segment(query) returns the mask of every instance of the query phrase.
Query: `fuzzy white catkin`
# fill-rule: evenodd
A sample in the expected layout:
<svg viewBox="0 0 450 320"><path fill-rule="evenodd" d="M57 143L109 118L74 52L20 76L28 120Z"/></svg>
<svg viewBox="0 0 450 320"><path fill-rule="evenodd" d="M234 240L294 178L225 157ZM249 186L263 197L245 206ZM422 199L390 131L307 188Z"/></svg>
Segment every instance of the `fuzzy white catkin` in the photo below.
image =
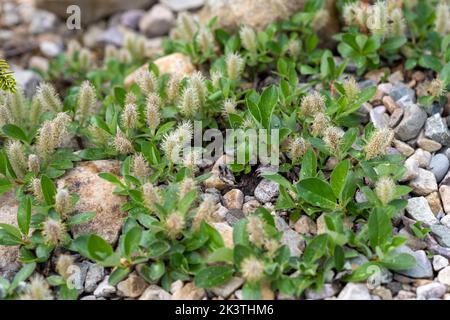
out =
<svg viewBox="0 0 450 320"><path fill-rule="evenodd" d="M155 131L159 125L161 120L160 117L160 112L159 112L161 100L158 95L152 94L147 97L146 112L145 110L146 118L146 122L149 128L153 131Z"/></svg>
<svg viewBox="0 0 450 320"><path fill-rule="evenodd" d="M197 72L193 73L190 78L189 80L189 84L195 91L197 95L197 99L201 107L202 106L203 106L206 101L207 95L207 89L205 83L205 79L201 72L197 71Z"/></svg>
<svg viewBox="0 0 450 320"><path fill-rule="evenodd" d="M11 141L7 146L6 151L9 161L14 171L18 178L23 178L27 171L27 159L25 155L24 147L20 141Z"/></svg>
<svg viewBox="0 0 450 320"><path fill-rule="evenodd" d="M78 102L77 115L79 120L81 124L84 124L85 122L91 114L95 107L96 103L96 91L94 87L90 82L86 80L81 84L78 96Z"/></svg>
<svg viewBox="0 0 450 320"><path fill-rule="evenodd" d="M225 58L227 72L227 76L232 80L238 80L240 77L245 65L245 62L243 58L237 53L229 53Z"/></svg>
<svg viewBox="0 0 450 320"><path fill-rule="evenodd" d="M188 86L190 87L185 88L182 94L180 103L179 107L181 114L189 118L194 117L197 112L200 108L199 94L195 87Z"/></svg>
<svg viewBox="0 0 450 320"><path fill-rule="evenodd" d="M243 26L240 30L239 34L240 36L241 42L243 47L253 54L257 52L257 40L255 31L251 28L247 26Z"/></svg>
<svg viewBox="0 0 450 320"><path fill-rule="evenodd" d="M19 123L20 124L24 118L25 106L25 97L24 97L22 89L18 88L15 93L10 94L9 99L9 108L14 119L15 123Z"/></svg>
<svg viewBox="0 0 450 320"><path fill-rule="evenodd" d="M47 83L42 83L37 90L37 98L42 107L47 111L60 112L62 111L63 107L62 103L58 94L55 89L51 84Z"/></svg>
<svg viewBox="0 0 450 320"><path fill-rule="evenodd" d="M450 7L447 3L443 2L441 2L437 5L436 10L435 30L442 35L448 34L447 33L449 29L450 19Z"/></svg>

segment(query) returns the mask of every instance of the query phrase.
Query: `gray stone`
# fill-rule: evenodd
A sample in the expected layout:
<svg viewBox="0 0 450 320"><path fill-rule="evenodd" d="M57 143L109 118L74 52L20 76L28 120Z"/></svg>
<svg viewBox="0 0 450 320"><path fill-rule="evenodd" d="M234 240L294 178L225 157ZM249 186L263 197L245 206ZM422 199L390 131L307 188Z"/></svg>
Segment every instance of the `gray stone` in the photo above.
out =
<svg viewBox="0 0 450 320"><path fill-rule="evenodd" d="M450 132L447 125L446 121L439 114L435 114L426 120L425 127L425 135L426 137L438 142L443 145L446 146L450 145Z"/></svg>
<svg viewBox="0 0 450 320"><path fill-rule="evenodd" d="M305 295L306 299L313 300L321 300L332 297L337 294L338 290L338 286L333 284L327 283L325 283L321 289L319 291L309 288L305 290Z"/></svg>
<svg viewBox="0 0 450 320"><path fill-rule="evenodd" d="M53 41L41 41L39 45L40 50L45 56L49 58L53 58L59 55L63 50L62 45Z"/></svg>
<svg viewBox="0 0 450 320"><path fill-rule="evenodd" d="M430 152L424 150L419 148L414 153L409 159L414 159L418 161L419 165L419 167L427 169L429 165L432 157Z"/></svg>
<svg viewBox="0 0 450 320"><path fill-rule="evenodd" d="M289 230L284 231L282 237L281 242L289 248L292 257L293 256L297 256L297 257L301 255L305 246L305 241L302 236L293 230L291 229L287 229Z"/></svg>
<svg viewBox="0 0 450 320"><path fill-rule="evenodd" d="M401 83L396 83L398 84L394 84L389 94L392 99L397 102L398 101L403 98L404 100L406 96L406 101L409 101L413 103L415 102L415 91Z"/></svg>
<svg viewBox="0 0 450 320"><path fill-rule="evenodd" d="M41 10L36 10L31 16L31 20L29 26L29 31L35 35L40 34L51 31L57 26L58 20L56 16L52 13L47 11ZM66 16L67 19L67 13Z"/></svg>
<svg viewBox="0 0 450 320"><path fill-rule="evenodd" d="M431 228L431 232L439 243L440 244L445 247L450 248L450 229L443 225L432 225Z"/></svg>
<svg viewBox="0 0 450 320"><path fill-rule="evenodd" d="M413 180L417 177L419 168L419 163L416 159L410 158L409 158L405 161L404 166L406 170L401 180L400 181L404 182L408 181Z"/></svg>
<svg viewBox="0 0 450 320"><path fill-rule="evenodd" d="M244 279L239 277L232 277L230 280L220 286L212 288L211 289L211 290L215 295L226 299L227 298L234 292L241 287L244 282Z"/></svg>
<svg viewBox="0 0 450 320"><path fill-rule="evenodd" d="M433 282L428 284L417 287L416 293L418 301L419 300L440 299L446 292L446 286L442 284L437 282Z"/></svg>
<svg viewBox="0 0 450 320"><path fill-rule="evenodd" d="M408 212L411 217L417 221L420 221L429 225L431 225L439 223L438 219L434 215L431 209L427 200L423 197L414 197L409 199L408 198L408 203L406 207L406 211Z"/></svg>
<svg viewBox="0 0 450 320"><path fill-rule="evenodd" d="M92 22L111 15L115 13L122 12L131 9L147 8L156 1L154 0L135 0L131 1L117 0L110 0L106 1L102 0L79 0L75 3L80 7L82 14L82 24L89 24ZM68 16L67 11L68 6L74 4L74 0L36 0L36 5L39 7L54 13L63 19L67 19Z"/></svg>
<svg viewBox="0 0 450 320"><path fill-rule="evenodd" d="M397 253L406 253L411 255L416 259L416 264L413 268L406 270L397 270L396 272L407 277L420 279L421 278L433 278L433 271L431 263L428 259L426 254L424 250L413 251L407 246L403 245L401 247L394 249Z"/></svg>
<svg viewBox="0 0 450 320"><path fill-rule="evenodd" d="M427 118L427 115L425 111L415 104L410 103L404 107L404 113L403 118L395 130L396 135L399 140L406 141L415 138L419 133L425 122Z"/></svg>
<svg viewBox="0 0 450 320"><path fill-rule="evenodd" d="M108 283L109 279L109 276L108 276L104 278L104 279L98 286L95 290L94 292L94 296L98 298L99 297L109 297L116 293L116 288Z"/></svg>
<svg viewBox="0 0 450 320"><path fill-rule="evenodd" d="M151 10L144 15L140 21L139 26L140 31L149 37L154 37L166 35L170 30L174 24L175 20L175 17L171 10L162 5L158 4L153 6Z"/></svg>
<svg viewBox="0 0 450 320"><path fill-rule="evenodd" d="M444 177L447 173L450 166L450 163L448 158L443 154L437 154L432 157L432 158L430 162L429 167L431 171L435 175L437 183L439 183Z"/></svg>
<svg viewBox="0 0 450 320"><path fill-rule="evenodd" d="M139 28L139 23L142 17L144 16L145 12L144 10L134 9L133 10L129 10L122 14L120 18L120 23L124 26L134 30L138 30Z"/></svg>
<svg viewBox="0 0 450 320"><path fill-rule="evenodd" d="M275 182L265 179L263 179L258 185L254 191L254 195L258 201L264 204L265 203L273 201L278 195L279 193L279 184Z"/></svg>
<svg viewBox="0 0 450 320"><path fill-rule="evenodd" d="M13 68L14 74L18 87L22 88L25 97L30 98L35 94L38 86L42 81L42 78L36 73L32 71L15 68Z"/></svg>
<svg viewBox="0 0 450 320"><path fill-rule="evenodd" d="M425 196L433 192L438 190L438 188L435 175L430 171L420 168L419 167L418 172L418 173L416 178L410 181L409 186L413 188L413 191L415 194Z"/></svg>
<svg viewBox="0 0 450 320"><path fill-rule="evenodd" d="M447 215L443 217L440 221L440 223L444 225L445 226L450 229L450 215Z"/></svg>
<svg viewBox="0 0 450 320"><path fill-rule="evenodd" d="M337 298L339 300L372 300L371 296L368 289L366 285L362 283L348 283L339 294Z"/></svg>
<svg viewBox="0 0 450 320"><path fill-rule="evenodd" d="M386 113L386 108L383 106L378 106L380 107L376 107L370 111L370 119L374 126L374 127L378 129L387 128L389 123L389 117Z"/></svg>
<svg viewBox="0 0 450 320"><path fill-rule="evenodd" d="M20 267L20 263L18 262L19 250L19 246L4 246L0 245L0 276L4 276L7 277L13 275ZM0 223L10 224L18 228L17 221L17 213L19 202L16 198L13 191L10 191L1 195L0 196Z"/></svg>
<svg viewBox="0 0 450 320"><path fill-rule="evenodd" d="M81 300L97 300L97 298L93 295L87 295L89 296L85 296L81 298L79 299Z"/></svg>
<svg viewBox="0 0 450 320"><path fill-rule="evenodd" d="M122 46L124 42L124 36L120 30L116 27L110 27L105 31L101 33L97 36L96 42L100 45L105 46L109 44L114 45L118 47Z"/></svg>
<svg viewBox="0 0 450 320"><path fill-rule="evenodd" d="M204 5L205 0L161 0L160 2L172 10L172 11L179 12L195 9L199 8Z"/></svg>
<svg viewBox="0 0 450 320"><path fill-rule="evenodd" d="M433 258L432 265L433 263L433 268L435 271L439 271L448 266L449 264L449 263L448 259L440 255L434 255Z"/></svg>
<svg viewBox="0 0 450 320"><path fill-rule="evenodd" d="M233 210L229 210L226 212L225 219L230 226L234 226L238 221L245 218L245 215L242 210L236 209L231 209Z"/></svg>
<svg viewBox="0 0 450 320"><path fill-rule="evenodd" d="M160 287L156 285L150 285L144 292L140 297L139 300L171 300L172 296L166 291Z"/></svg>
<svg viewBox="0 0 450 320"><path fill-rule="evenodd" d="M98 284L104 277L104 267L98 264L91 264L87 272L85 282L85 291L90 293L94 291L97 286L97 282Z"/></svg>
<svg viewBox="0 0 450 320"><path fill-rule="evenodd" d="M450 267L445 267L445 268L441 270L438 274L438 281L444 285L446 286L450 286Z"/></svg>
<svg viewBox="0 0 450 320"><path fill-rule="evenodd" d="M70 279L74 289L78 290L79 293L82 293L84 290L84 285L87 273L91 263L87 261L84 261L80 263L76 263L75 266L79 268L79 272L75 272L71 273Z"/></svg>

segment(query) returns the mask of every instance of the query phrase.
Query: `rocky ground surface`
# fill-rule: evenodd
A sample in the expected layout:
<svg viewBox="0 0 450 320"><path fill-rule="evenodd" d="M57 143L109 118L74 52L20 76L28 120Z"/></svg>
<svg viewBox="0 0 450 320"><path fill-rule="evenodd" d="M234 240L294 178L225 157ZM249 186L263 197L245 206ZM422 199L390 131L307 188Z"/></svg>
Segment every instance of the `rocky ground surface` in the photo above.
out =
<svg viewBox="0 0 450 320"><path fill-rule="evenodd" d="M320 292L306 290L306 299L399 299L450 299L450 130L450 101L443 110L431 107L425 110L417 105L418 97L425 95L424 89L431 76L419 71L411 72L399 68L395 70L379 70L368 73L358 82L361 87L375 85L378 89L375 97L361 108L365 122L371 121L376 128L394 128L396 135L390 152L404 154L407 172L402 181L414 190L407 196L408 206L396 225L409 225L421 220L429 225L432 231L423 239L416 238L406 227L393 231L410 239L401 250L416 256L416 268L395 273L385 272L376 287L368 283L349 283L342 287L330 280ZM142 9L119 7L114 12L98 13L98 17L110 15L108 19L98 19L92 15L89 25L78 31L69 31L61 17L52 12L36 8L31 1L3 1L0 19L0 54L11 63L19 85L23 87L27 96L31 96L48 68L50 60L64 51L69 39L77 39L95 54L110 43L121 48L126 32L135 32L146 36L147 57L161 56L162 37L169 33L179 12L189 10L197 12L204 4L202 0L161 0L158 4L153 1L142 1ZM118 299L160 300L165 299L240 299L243 279L236 277L224 285L210 290L199 289L193 283L176 281L168 292L156 285L150 285L134 273L115 286L108 285L108 274L103 267L76 256L76 265L82 270L75 282L83 300ZM226 246L233 246L231 225L260 206L273 210L279 191L278 184L255 176L253 180L236 183L231 171L224 177L222 167L227 160L226 156L217 161L211 169L213 176L204 182L202 198L210 198L219 204L218 214L224 219L213 226L223 235ZM58 182L80 195L79 206L85 211L97 211L97 217L81 229L71 230L75 233L95 231L113 244L117 239L123 222L123 215L118 208L126 199L112 194L113 187L97 176L97 172L117 172L118 163L106 161L81 162ZM305 242L302 235L315 235L324 232L324 221L320 218L314 221L304 215L293 226L287 223L282 212L276 212L278 228L284 232L283 242L288 245L293 254L302 252ZM17 269L17 247L0 247L0 272L10 278ZM14 223L18 204L9 192L0 197L0 222ZM160 65L173 65L174 61L186 67L176 72L192 72L194 67L180 55L170 58L169 63L160 60ZM286 299L282 296L275 297L268 288L264 293L264 299ZM356 266L363 264L367 259L361 256L351 262ZM256 26L264 17L261 13L261 17L252 17ZM50 260L46 269L49 274L55 262ZM227 20L224 24L234 24L235 20ZM359 201L365 201L361 192ZM351 66L346 72L352 73ZM390 74L385 80L384 73Z"/></svg>

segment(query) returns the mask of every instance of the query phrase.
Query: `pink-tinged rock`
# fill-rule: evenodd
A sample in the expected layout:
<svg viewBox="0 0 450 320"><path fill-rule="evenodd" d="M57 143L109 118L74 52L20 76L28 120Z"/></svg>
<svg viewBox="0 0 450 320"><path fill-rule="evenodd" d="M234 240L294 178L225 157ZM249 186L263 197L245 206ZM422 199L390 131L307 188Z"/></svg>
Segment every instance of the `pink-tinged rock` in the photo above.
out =
<svg viewBox="0 0 450 320"><path fill-rule="evenodd" d="M160 74L168 74L172 76L176 77L181 80L181 79L190 75L195 71L195 67L191 62L189 57L180 53L175 53L156 59L153 63L158 67ZM137 76L141 70L148 70L148 64L145 64L127 76L124 82L125 87L128 88L136 81Z"/></svg>
<svg viewBox="0 0 450 320"><path fill-rule="evenodd" d="M19 204L15 196L13 191L10 191L0 196L0 223L3 223L13 225L17 228L17 210ZM20 268L20 264L17 260L19 255L19 246L4 246L0 245L0 277L3 273L5 275L16 271Z"/></svg>
<svg viewBox="0 0 450 320"><path fill-rule="evenodd" d="M107 172L115 175L119 175L120 169L120 162L111 160L101 160L97 161L91 161L79 162L74 169L69 170L57 183L59 188L67 187L71 193L75 193L79 195L80 199L75 208L75 213L88 212L95 212L96 216L90 221L86 223L72 227L71 231L75 237L80 235L93 233L102 237L111 244L117 241L126 213L121 212L120 208L126 201L126 197L113 194L115 189L115 185L99 177L98 174L102 172Z"/></svg>

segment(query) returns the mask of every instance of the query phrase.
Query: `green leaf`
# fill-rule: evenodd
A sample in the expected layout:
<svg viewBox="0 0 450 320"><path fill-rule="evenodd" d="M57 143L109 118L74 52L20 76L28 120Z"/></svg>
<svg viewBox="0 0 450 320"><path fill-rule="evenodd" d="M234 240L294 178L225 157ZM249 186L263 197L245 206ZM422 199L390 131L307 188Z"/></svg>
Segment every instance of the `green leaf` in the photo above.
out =
<svg viewBox="0 0 450 320"><path fill-rule="evenodd" d="M309 178L301 181L296 185L299 197L311 204L320 207L324 209L334 210L336 207L336 197L330 185L326 182L318 178Z"/></svg>
<svg viewBox="0 0 450 320"><path fill-rule="evenodd" d="M392 251L389 252L389 253L385 255L381 261L381 264L387 268L395 271L396 270L407 270L412 268L416 266L416 261L415 257L409 254L405 253L396 253Z"/></svg>
<svg viewBox="0 0 450 320"><path fill-rule="evenodd" d="M450 62L448 62L442 69L439 74L439 78L447 85L450 84Z"/></svg>
<svg viewBox="0 0 450 320"><path fill-rule="evenodd" d="M379 263L375 262L367 262L360 266L355 270L353 272L351 275L345 278L345 281L358 282L365 280L375 273L380 272L382 271L382 267Z"/></svg>
<svg viewBox="0 0 450 320"><path fill-rule="evenodd" d="M225 262L233 262L233 250L229 248L225 247L221 247L223 248L219 248L211 253L208 257L207 261L208 263Z"/></svg>
<svg viewBox="0 0 450 320"><path fill-rule="evenodd" d="M258 105L261 115L262 119L261 120L263 127L267 129L270 129L270 125L272 114L278 99L278 92L275 86L270 86L263 91L260 101Z"/></svg>
<svg viewBox="0 0 450 320"><path fill-rule="evenodd" d="M36 267L36 263L32 262L34 263L25 264L17 274L15 275L10 287L9 286L9 291L12 292L16 289L19 284L27 279L32 275Z"/></svg>
<svg viewBox="0 0 450 320"><path fill-rule="evenodd" d="M246 300L260 300L261 298L261 289L260 284L259 282L255 283L251 283L247 282L248 283L245 283L242 289L243 299Z"/></svg>
<svg viewBox="0 0 450 320"><path fill-rule="evenodd" d="M149 266L150 265L143 265L139 270L140 275L144 277L144 279L148 281L149 282L156 282L164 275L166 270L164 262L160 261L158 261L153 263Z"/></svg>
<svg viewBox="0 0 450 320"><path fill-rule="evenodd" d="M291 182L284 177L277 173L269 172L265 172L260 175L268 180L278 183L279 185L284 187L288 189L292 189L292 185Z"/></svg>
<svg viewBox="0 0 450 320"><path fill-rule="evenodd" d="M142 234L142 229L138 226L131 228L125 235L123 239L123 254L126 258L130 259L132 254L136 251L139 246Z"/></svg>
<svg viewBox="0 0 450 320"><path fill-rule="evenodd" d="M99 177L112 183L120 186L125 187L125 185L121 182L119 178L112 174L111 173L103 172L98 174Z"/></svg>
<svg viewBox="0 0 450 320"><path fill-rule="evenodd" d="M234 270L231 266L211 266L203 269L197 273L194 279L194 282L197 287L204 288L210 288L219 286L225 283L232 277Z"/></svg>
<svg viewBox="0 0 450 320"><path fill-rule="evenodd" d="M97 214L94 212L84 212L86 213L81 213L70 216L67 220L66 223L68 226L72 226L77 225L91 221L95 216Z"/></svg>
<svg viewBox="0 0 450 320"><path fill-rule="evenodd" d="M132 270L128 267L124 268L119 267L115 269L114 270L110 275L108 281L109 284L113 286L117 285L117 284L125 278L131 271Z"/></svg>
<svg viewBox="0 0 450 320"><path fill-rule="evenodd" d="M341 195L342 191L343 190L347 180L347 177L350 166L350 164L349 160L346 160L341 162L336 166L331 175L330 182L331 188L333 189L335 196L341 199Z"/></svg>
<svg viewBox="0 0 450 320"><path fill-rule="evenodd" d="M304 156L303 156L301 168L299 176L301 181L302 180L308 178L312 178L316 176L317 166L317 159L315 154L313 150L312 149L308 149Z"/></svg>
<svg viewBox="0 0 450 320"><path fill-rule="evenodd" d="M368 222L369 234L369 240L372 247L374 250L378 246L382 247L390 237L392 234L392 225L389 217L383 209L377 208L370 214Z"/></svg>
<svg viewBox="0 0 450 320"><path fill-rule="evenodd" d="M28 141L27 135L25 133L21 128L15 125L11 124L5 124L2 129L5 135L11 138L15 139L20 140L27 143Z"/></svg>
<svg viewBox="0 0 450 320"><path fill-rule="evenodd" d="M104 239L99 236L93 234L88 237L87 242L87 249L89 254L91 258L98 261L102 261L104 260L113 254L113 250L110 244L104 240Z"/></svg>
<svg viewBox="0 0 450 320"><path fill-rule="evenodd" d="M309 243L305 249L304 253L303 258L306 262L310 262L312 263L316 261L326 254L327 250L327 245L329 237L327 234L322 234L317 236Z"/></svg>
<svg viewBox="0 0 450 320"><path fill-rule="evenodd" d="M25 196L20 202L18 209L17 216L17 220L19 228L23 235L28 235L30 227L31 215L31 209L32 205L31 198L30 196Z"/></svg>
<svg viewBox="0 0 450 320"><path fill-rule="evenodd" d="M44 175L41 178L41 188L44 196L45 202L48 205L53 205L55 202L55 196L57 191L56 187L54 183L48 176Z"/></svg>

